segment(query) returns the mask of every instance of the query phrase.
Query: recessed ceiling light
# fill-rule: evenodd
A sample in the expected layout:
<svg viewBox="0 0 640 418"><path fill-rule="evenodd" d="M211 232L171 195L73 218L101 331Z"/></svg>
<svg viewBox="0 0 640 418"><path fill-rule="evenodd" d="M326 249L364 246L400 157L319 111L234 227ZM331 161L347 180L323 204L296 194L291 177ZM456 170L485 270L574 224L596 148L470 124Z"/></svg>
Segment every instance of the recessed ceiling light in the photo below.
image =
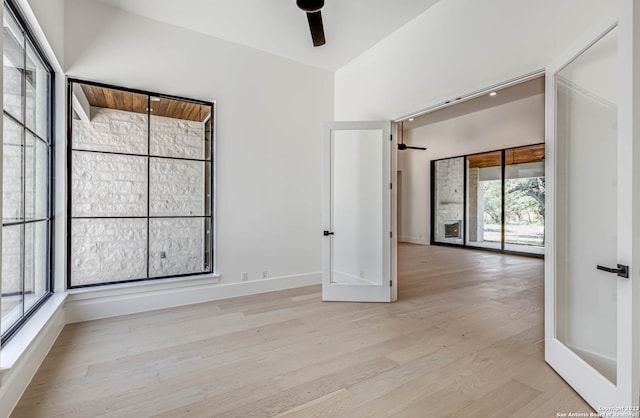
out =
<svg viewBox="0 0 640 418"><path fill-rule="evenodd" d="M155 102L159 102L161 99L158 97L151 97L150 100Z"/></svg>
<svg viewBox="0 0 640 418"><path fill-rule="evenodd" d="M408 121L412 122L413 120L414 122L414 118L409 118Z"/></svg>
<svg viewBox="0 0 640 418"><path fill-rule="evenodd" d="M495 92L492 92L488 95L492 96L496 96L497 94L497 92L493 91Z"/></svg>

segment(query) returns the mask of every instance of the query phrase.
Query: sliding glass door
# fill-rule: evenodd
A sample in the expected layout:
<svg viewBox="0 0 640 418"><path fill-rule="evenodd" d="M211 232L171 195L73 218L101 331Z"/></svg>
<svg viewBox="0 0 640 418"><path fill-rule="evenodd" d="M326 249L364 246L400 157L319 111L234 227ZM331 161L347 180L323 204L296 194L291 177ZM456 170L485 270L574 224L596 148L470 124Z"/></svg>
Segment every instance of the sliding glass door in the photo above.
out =
<svg viewBox="0 0 640 418"><path fill-rule="evenodd" d="M432 161L432 244L457 245L500 251L544 255L544 198L545 188L544 165L544 144L532 145Z"/></svg>
<svg viewBox="0 0 640 418"><path fill-rule="evenodd" d="M505 167L505 192L504 196L505 204L505 223L504 250L544 254L544 235L545 191L544 144L506 150Z"/></svg>
<svg viewBox="0 0 640 418"><path fill-rule="evenodd" d="M467 190L466 209L468 229L466 245L485 248L502 249L502 203L501 205L503 152L499 151L470 155L465 158L467 169Z"/></svg>

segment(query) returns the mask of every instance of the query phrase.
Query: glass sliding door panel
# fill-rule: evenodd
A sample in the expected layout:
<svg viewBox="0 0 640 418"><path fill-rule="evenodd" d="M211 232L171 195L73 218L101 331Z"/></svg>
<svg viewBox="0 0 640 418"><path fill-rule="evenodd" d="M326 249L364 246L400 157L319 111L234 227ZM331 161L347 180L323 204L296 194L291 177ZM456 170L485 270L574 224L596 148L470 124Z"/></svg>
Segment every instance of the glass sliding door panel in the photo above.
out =
<svg viewBox="0 0 640 418"><path fill-rule="evenodd" d="M432 234L434 242L463 245L464 231L464 169L465 159L463 157L434 161L434 177L433 181L434 187L433 193L434 221L433 219L434 230Z"/></svg>
<svg viewBox="0 0 640 418"><path fill-rule="evenodd" d="M466 201L467 227L467 245L485 248L501 249L502 243L502 151L491 152L471 155L466 157L467 171L467 197Z"/></svg>
<svg viewBox="0 0 640 418"><path fill-rule="evenodd" d="M538 254L544 254L544 232L545 198L544 151L544 144L508 149L505 153L505 250Z"/></svg>
<svg viewBox="0 0 640 418"><path fill-rule="evenodd" d="M556 173L556 208L567 208L556 212L556 235L555 239L556 277L555 300L556 324L556 338L613 383L617 383L617 298L618 280L616 276L596 269L596 265L614 266L618 257L617 183L618 154L617 57L617 29L613 29L556 74Z"/></svg>

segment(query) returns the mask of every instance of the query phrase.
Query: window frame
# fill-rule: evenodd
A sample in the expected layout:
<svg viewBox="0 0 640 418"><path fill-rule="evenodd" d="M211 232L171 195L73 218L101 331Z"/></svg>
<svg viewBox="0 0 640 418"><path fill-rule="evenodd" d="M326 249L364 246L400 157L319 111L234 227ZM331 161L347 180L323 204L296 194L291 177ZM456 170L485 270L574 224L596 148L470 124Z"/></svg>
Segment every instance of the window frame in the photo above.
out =
<svg viewBox="0 0 640 418"><path fill-rule="evenodd" d="M506 182L505 173L506 167L510 164L506 164L506 151L535 146L547 146L543 141L530 144L498 149L435 159L430 161L430 213L429 217L430 227L430 245L477 250L513 255L517 255L535 258L544 258L544 254L532 252L519 251L505 248L505 235L506 220L505 199L506 192L505 187ZM501 231L501 235L500 248L494 248L479 246L469 245L467 241L468 215L468 181L467 158L471 156L499 152L501 153L501 165L499 166L501 171L501 189L500 193L501 203L501 217L500 221ZM463 196L462 243L457 243L445 242L436 240L436 194L437 187L436 164L441 161L452 160L453 159L464 158L463 171Z"/></svg>
<svg viewBox="0 0 640 418"><path fill-rule="evenodd" d="M67 92L66 115L67 130L66 155L66 200L67 204L66 247L66 289L100 288L106 286L116 286L125 284L156 281L170 279L190 278L199 276L216 275L216 194L215 190L216 122L216 102L196 99L93 81L72 77L67 77ZM148 210L146 216L97 216L93 217L79 216L72 216L73 205L72 198L72 171L73 167L72 160L74 152L89 152L102 154L144 157L150 162L153 158L183 161L195 161L210 165L210 176L203 176L205 188L208 180L210 187L209 204L209 213L201 216L179 216L165 215L151 216ZM103 88L164 99L180 101L210 107L210 114L209 119L204 121L206 125L204 131L210 135L209 155L205 155L203 160L191 158L153 155L149 146L146 154L83 150L73 148L73 88L74 84ZM207 271L149 277L151 237L149 225L147 229L147 242L146 249L147 273L146 277L116 281L72 285L72 224L74 219L146 219L148 225L152 219L173 219L209 219L209 238L205 242L209 249L208 266ZM150 166L147 166L147 207L150 203L151 184L150 177ZM150 127L152 114L147 109L147 139L149 145L151 138L151 131Z"/></svg>
<svg viewBox="0 0 640 418"><path fill-rule="evenodd" d="M33 315L53 294L55 281L54 272L55 212L54 210L55 192L54 176L55 170L55 106L55 72L37 38L14 0L4 0L3 4L4 12L17 23L24 37L24 59L22 63L26 69L27 51L29 45L43 66L48 76L46 100L47 104L47 124L44 138L36 132L37 127L29 128L26 118L26 75L22 73L21 100L21 109L23 121L17 120L15 116L5 110L3 105L3 118L7 117L14 123L18 124L21 130L23 154L22 169L22 199L25 199L26 188L24 167L26 163L25 150L27 134L33 135L34 141L43 141L47 148L47 163L46 216L42 219L35 218L27 221L23 203L22 221L3 223L3 227L21 225L22 244L21 269L23 291L22 308L22 314L19 319L0 335L0 347L4 346L28 321ZM45 269L47 276L45 280L46 289L43 295L25 311L24 287L25 281L25 237L26 225L39 223L44 222L46 226L46 252Z"/></svg>

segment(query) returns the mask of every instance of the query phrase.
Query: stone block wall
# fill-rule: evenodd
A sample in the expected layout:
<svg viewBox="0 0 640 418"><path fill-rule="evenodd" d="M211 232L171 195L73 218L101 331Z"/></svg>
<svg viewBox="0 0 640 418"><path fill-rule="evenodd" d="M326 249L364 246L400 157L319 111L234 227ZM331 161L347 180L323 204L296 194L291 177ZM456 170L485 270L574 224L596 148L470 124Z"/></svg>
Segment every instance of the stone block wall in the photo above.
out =
<svg viewBox="0 0 640 418"><path fill-rule="evenodd" d="M483 213L479 211L479 205L482 205L479 201L479 168L476 167L472 168L468 168L468 180L467 184L468 188L468 242L478 242L479 228L483 223L481 218L478 223L479 216Z"/></svg>
<svg viewBox="0 0 640 418"><path fill-rule="evenodd" d="M146 115L110 109L92 108L90 122L73 120L73 145L75 149L143 154L133 156L74 151L72 163L72 208L73 216L163 216L205 216L205 175L210 172L210 162L194 161L152 157L204 158L204 123L154 116L149 122ZM205 218L156 218L150 219L76 219L72 221L72 285L79 285L147 278L147 252L149 278L203 272L206 247ZM151 137L147 139L148 123L151 127ZM146 156L148 142L151 157Z"/></svg>
<svg viewBox="0 0 640 418"><path fill-rule="evenodd" d="M454 158L435 162L435 215L434 236L435 242L459 243L463 242L462 238L445 238L445 224L452 222L463 221L464 207L464 165L465 159L463 158ZM462 223L459 230L464 234Z"/></svg>

